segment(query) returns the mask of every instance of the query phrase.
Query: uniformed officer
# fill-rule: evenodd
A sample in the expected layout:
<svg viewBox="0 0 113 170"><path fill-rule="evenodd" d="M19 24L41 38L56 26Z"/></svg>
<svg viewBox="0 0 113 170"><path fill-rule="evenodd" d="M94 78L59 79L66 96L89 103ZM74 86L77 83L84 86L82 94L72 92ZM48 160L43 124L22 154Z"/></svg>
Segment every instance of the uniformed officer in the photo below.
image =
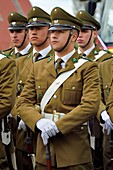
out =
<svg viewBox="0 0 113 170"><path fill-rule="evenodd" d="M101 98L102 100L100 105L99 114L98 113L100 121L103 125L104 131L103 150L103 154L104 170L112 170L112 157L110 145L111 137L111 131L113 130L112 115L112 83L113 79L112 75L113 63L113 56L109 57L111 58L105 60L104 62L100 63L99 67L101 91L102 96ZM106 108L107 106L107 110Z"/></svg>
<svg viewBox="0 0 113 170"><path fill-rule="evenodd" d="M112 54L109 52L105 50L101 50L98 45L95 44L96 40L98 36L98 31L101 27L100 23L96 20L86 11L81 10L77 12L76 17L80 18L84 23L84 24L80 32L79 36L77 40L78 48L78 53L84 53L84 55L98 63L98 64L103 61L107 58L109 58ZM99 122L97 118L95 116L90 123L91 135L91 139L94 138L95 138L95 141L91 145L94 150L93 151L93 158L95 169L101 170L103 169L103 165L102 148L103 136L102 127L101 127Z"/></svg>
<svg viewBox="0 0 113 170"><path fill-rule="evenodd" d="M0 136L1 134L0 141L0 169L3 170L8 170L11 168L10 165L12 166L10 160L11 162L10 147L11 139L10 130L7 117L14 105L16 96L16 67L15 62L8 58L4 55L0 54Z"/></svg>
<svg viewBox="0 0 113 170"><path fill-rule="evenodd" d="M34 6L34 7L31 8L28 13L28 22L27 26L28 30L29 38L30 43L33 45L33 49L31 53L27 56L18 58L16 61L17 61L17 68L19 71L18 80L23 86L24 88L24 85L30 72L33 62L39 62L37 61L51 56L53 52L52 53L51 47L49 44L48 31L49 25L50 27L50 15L43 10L43 9ZM31 170L30 164L30 160L29 159L31 153L31 157L35 155L32 154L35 154L35 137L28 127L26 129L26 126L22 120L19 123L17 134L16 151L18 157L17 162L18 169L22 170L23 169L27 169ZM28 134L31 139L31 143L32 151L30 151L29 147L29 143L25 141L28 137ZM26 163L21 160L20 161L20 157L25 160L26 160Z"/></svg>
<svg viewBox="0 0 113 170"><path fill-rule="evenodd" d="M80 32L79 36L77 40L78 48L78 53L84 53L85 55L86 56L97 62L98 64L105 59L110 57L111 56L110 52L109 52L105 50L101 50L97 44L96 46L96 40L98 36L98 31L100 30L101 26L99 22L86 11L82 10L81 10L77 12L76 17L80 18L84 23L84 24Z"/></svg>
<svg viewBox="0 0 113 170"><path fill-rule="evenodd" d="M12 47L9 49L3 51L4 54L10 58L15 59L19 58L20 57L25 57L29 55L32 49L32 47L30 43L29 44L28 33L26 26L27 24L27 18L20 14L16 12L11 12L8 16L9 27L8 28L10 35ZM16 136L18 124L17 118L17 114L16 111L15 106L14 106L9 117L11 129L13 135L14 145L16 145ZM19 94L22 87L23 89L23 83L19 77L19 76L17 78L17 97ZM20 71L21 70L17 69L17 75L19 75L20 75ZM17 66L17 61L16 64ZM23 76L24 78L24 73ZM12 154L12 149L11 152Z"/></svg>
<svg viewBox="0 0 113 170"><path fill-rule="evenodd" d="M52 10L51 14L52 24L49 30L49 34L52 46L55 51L54 55L48 58L39 61L33 64L29 77L19 99L17 104L17 108L19 112L21 117L32 130L36 133L38 132L37 140L36 155L37 170L46 170L46 149L45 145L48 145L48 139L50 143L51 159L52 169L54 170L58 169L65 170L65 169L78 170L82 169L87 170L93 170L92 157L89 143L88 134L87 121L94 115L95 115L98 109L100 98L99 83L99 79L97 65L87 59L79 59L78 55L75 51L74 44L79 34L80 28L83 24L82 21L76 18L57 6ZM35 108L34 105L36 104L40 104L40 107ZM62 59L62 62L58 64L57 62Z"/></svg>
<svg viewBox="0 0 113 170"><path fill-rule="evenodd" d="M31 49L31 44L29 42L28 35L26 27L27 23L27 18L20 14L16 12L11 12L8 16L9 27L8 28L10 34L11 44L11 48L9 49L7 49L3 51L5 55L6 54L9 57L14 58L14 59L24 55L30 51Z"/></svg>

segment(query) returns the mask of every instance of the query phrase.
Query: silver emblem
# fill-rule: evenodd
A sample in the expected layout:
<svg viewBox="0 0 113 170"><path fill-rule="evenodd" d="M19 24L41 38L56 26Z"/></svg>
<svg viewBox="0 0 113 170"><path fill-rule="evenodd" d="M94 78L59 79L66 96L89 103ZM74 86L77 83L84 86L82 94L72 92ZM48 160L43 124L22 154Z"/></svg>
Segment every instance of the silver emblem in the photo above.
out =
<svg viewBox="0 0 113 170"><path fill-rule="evenodd" d="M37 21L37 18L33 18L33 21Z"/></svg>
<svg viewBox="0 0 113 170"><path fill-rule="evenodd" d="M58 22L58 20L54 20L54 23L57 24Z"/></svg>

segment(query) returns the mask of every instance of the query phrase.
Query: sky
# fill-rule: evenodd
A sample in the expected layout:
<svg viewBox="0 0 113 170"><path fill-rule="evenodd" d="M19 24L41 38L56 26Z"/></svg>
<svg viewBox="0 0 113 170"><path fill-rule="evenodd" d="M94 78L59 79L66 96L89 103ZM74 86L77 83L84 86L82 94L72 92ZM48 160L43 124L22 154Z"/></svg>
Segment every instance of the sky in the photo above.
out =
<svg viewBox="0 0 113 170"><path fill-rule="evenodd" d="M46 12L50 14L51 10L55 7L58 6L56 7L61 7L62 8L71 14L74 15L73 13L72 6L72 1L70 0L29 0L32 5L33 6L37 6L41 8L46 11Z"/></svg>

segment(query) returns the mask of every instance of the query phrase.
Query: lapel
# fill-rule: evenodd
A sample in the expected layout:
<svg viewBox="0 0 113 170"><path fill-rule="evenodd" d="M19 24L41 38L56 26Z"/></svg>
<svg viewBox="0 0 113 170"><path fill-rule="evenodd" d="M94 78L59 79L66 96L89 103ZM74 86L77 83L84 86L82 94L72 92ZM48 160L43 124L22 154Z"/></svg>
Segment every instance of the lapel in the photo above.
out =
<svg viewBox="0 0 113 170"><path fill-rule="evenodd" d="M56 78L57 74L56 73L55 66L54 68L55 59L54 55L50 57L49 57L45 65L44 66L47 71L54 77Z"/></svg>
<svg viewBox="0 0 113 170"><path fill-rule="evenodd" d="M32 59L33 53L30 53L26 58L25 64L24 64L27 69L30 70L33 63Z"/></svg>
<svg viewBox="0 0 113 170"><path fill-rule="evenodd" d="M75 68L74 63L78 62L78 56L79 58L77 51L69 58L69 59L66 64L65 68L62 68L59 73L59 74L73 69Z"/></svg>
<svg viewBox="0 0 113 170"><path fill-rule="evenodd" d="M91 59L94 60L95 59L95 55L98 55L100 50L98 46L96 44L95 48L90 52L90 54L86 57Z"/></svg>

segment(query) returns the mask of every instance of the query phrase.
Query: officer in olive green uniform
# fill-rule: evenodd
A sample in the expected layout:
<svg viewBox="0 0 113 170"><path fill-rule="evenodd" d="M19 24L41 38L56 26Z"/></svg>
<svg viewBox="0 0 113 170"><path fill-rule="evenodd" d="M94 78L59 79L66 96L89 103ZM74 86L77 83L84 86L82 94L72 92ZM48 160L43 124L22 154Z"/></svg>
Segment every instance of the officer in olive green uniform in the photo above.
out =
<svg viewBox="0 0 113 170"><path fill-rule="evenodd" d="M76 18L57 6L52 10L51 14L52 24L49 30L50 32L50 38L52 46L55 50L55 54L47 59L47 58L34 63L32 68L28 79L20 96L17 104L17 108L19 112L21 117L33 132L37 133L36 162L37 163L36 170L46 170L46 149L45 145L47 144L49 139L50 144L52 169L55 170L60 168L62 170L69 169L74 170L78 170L82 169L87 170L93 170L92 158L88 136L87 122L91 117L97 113L100 99L99 80L97 64L92 62L87 59L79 59L78 55L79 54L75 53L74 44L78 36L79 31L81 26L83 25L82 21ZM62 59L61 69L59 72L55 70L59 66L56 66L57 59ZM72 71L73 71L61 85L59 83ZM37 109L33 106L36 104L40 104L41 107L37 107ZM51 86L53 82L55 83L54 87L50 87ZM57 85L60 85L59 88L56 89ZM57 76L61 80L57 80ZM52 89L48 89L49 87Z"/></svg>
<svg viewBox="0 0 113 170"><path fill-rule="evenodd" d="M38 7L33 7L29 10L28 15L28 25L27 25L30 43L33 45L33 51L27 56L18 58L16 61L17 61L17 68L19 73L18 78L18 82L20 82L20 92L21 92L23 88L31 69L33 62L38 62L38 61L51 56L53 52L51 49L51 46L49 45L48 30L48 29L50 25L50 15L40 8ZM35 150L35 138L34 133L27 127L26 129L26 126L22 120L19 123L17 134L16 149L16 153L18 158L17 161L17 165L19 170L25 169L29 170L33 169L30 166L30 160L29 158L33 156L34 158ZM31 140L30 146L31 144L32 151L30 151L29 144L26 140L29 137ZM40 53L40 55L37 59L36 57L36 53L37 54ZM26 159L26 163L22 161L23 159L23 157L25 161ZM20 157L21 159L21 160L19 159ZM42 36L43 34L43 38Z"/></svg>
<svg viewBox="0 0 113 170"><path fill-rule="evenodd" d="M3 53L7 55L9 57L14 58L14 59L24 55L32 50L31 45L29 42L28 35L26 27L27 23L27 18L16 12L11 12L8 17L9 26L8 29L10 33L11 45L13 46L9 49L4 50Z"/></svg>
<svg viewBox="0 0 113 170"><path fill-rule="evenodd" d="M7 120L7 116L10 112L14 105L16 96L16 67L15 62L5 56L1 54L0 55L0 170L9 170L9 165L11 165L11 157L9 158L10 153L9 144L11 143L10 139L10 129Z"/></svg>
<svg viewBox="0 0 113 170"><path fill-rule="evenodd" d="M25 57L29 55L32 50L32 47L30 43L29 44L28 33L26 26L27 24L27 18L16 12L11 12L8 17L9 27L8 27L10 34L10 35L12 46L13 47L7 50L3 51L4 54L10 58L15 59L17 59L19 57ZM15 116L16 111L15 106L14 106L9 117L11 129L12 131L14 143L15 146L16 144L16 136L18 125L18 123L16 115ZM22 83L18 78L17 83L17 96L19 95L20 91L20 82ZM19 75L19 71L17 69L17 75ZM14 150L11 150L11 154L13 151ZM24 78L24 73L23 76ZM17 62L16 63L17 65Z"/></svg>
<svg viewBox="0 0 113 170"><path fill-rule="evenodd" d="M110 147L110 133L112 129L113 131L112 114L112 91L113 71L113 56L110 57L110 58L105 61L101 63L100 62L99 69L100 77L101 95L102 96L101 99L100 110L99 108L98 114L100 121L103 125L104 132L103 145L103 154L104 170L112 170L111 152ZM107 104L107 108L106 110L106 106Z"/></svg>
<svg viewBox="0 0 113 170"><path fill-rule="evenodd" d="M109 52L105 50L100 50L99 46L97 45L95 45L95 41L98 35L98 32L97 32L100 28L101 27L98 21L95 20L88 12L81 10L77 12L76 16L81 19L84 23L84 24L80 32L79 36L77 40L78 46L78 53L83 53L89 58L90 58L99 64L99 63L103 61L107 58L109 58L112 54ZM103 165L102 148L103 136L102 127L101 127L99 122L97 118L95 116L90 122L91 135L94 139L95 137L95 141L93 142L95 146L92 146L94 150L93 153L93 157L95 169L101 170L103 169Z"/></svg>
<svg viewBox="0 0 113 170"><path fill-rule="evenodd" d="M78 46L78 53L81 54L79 53L83 53L89 58L90 58L98 63L98 64L105 59L110 57L112 55L109 51L103 50L100 49L98 45L95 45L95 42L98 35L98 31L101 27L100 23L96 20L86 11L81 10L77 12L76 17L77 17L83 21L84 23L84 24L80 32L79 36L77 40ZM88 39L85 40L84 44L83 44L79 41L83 39L81 34L85 35L85 31L89 31L88 30L90 31L90 35Z"/></svg>

